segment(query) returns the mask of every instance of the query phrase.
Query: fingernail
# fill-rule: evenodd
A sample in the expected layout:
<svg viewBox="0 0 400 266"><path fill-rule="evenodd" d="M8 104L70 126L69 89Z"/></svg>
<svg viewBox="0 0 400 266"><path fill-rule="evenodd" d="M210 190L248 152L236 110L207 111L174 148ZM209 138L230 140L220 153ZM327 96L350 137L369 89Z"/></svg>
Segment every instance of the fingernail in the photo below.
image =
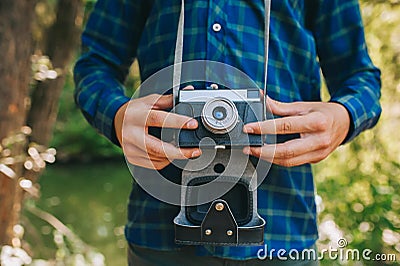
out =
<svg viewBox="0 0 400 266"><path fill-rule="evenodd" d="M254 132L253 128L249 127L250 126L245 126L244 128L244 132L247 133L251 133L249 134L253 133L254 133Z"/></svg>
<svg viewBox="0 0 400 266"><path fill-rule="evenodd" d="M193 119L188 122L187 123L187 127L190 128L197 128L197 121Z"/></svg>
<svg viewBox="0 0 400 266"><path fill-rule="evenodd" d="M243 150L243 154L244 153L248 155L252 154L251 153L251 151L249 147L245 147Z"/></svg>
<svg viewBox="0 0 400 266"><path fill-rule="evenodd" d="M183 90L194 90L195 89L194 86L190 85L188 87L187 85L184 89L183 87Z"/></svg>
<svg viewBox="0 0 400 266"><path fill-rule="evenodd" d="M199 157L201 154L202 153L198 150L197 150L192 153L192 157Z"/></svg>

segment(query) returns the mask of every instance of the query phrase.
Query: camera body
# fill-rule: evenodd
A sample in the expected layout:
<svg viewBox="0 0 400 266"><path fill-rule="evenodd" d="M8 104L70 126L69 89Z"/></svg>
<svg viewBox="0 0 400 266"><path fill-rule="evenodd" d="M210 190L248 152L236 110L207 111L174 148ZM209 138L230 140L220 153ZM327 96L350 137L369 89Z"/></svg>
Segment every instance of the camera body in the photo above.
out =
<svg viewBox="0 0 400 266"><path fill-rule="evenodd" d="M189 160L182 172L181 212L174 218L176 243L188 245L261 245L264 240L264 229L266 222L257 212L257 171L247 155L237 148L245 146L262 146L265 141L265 135L247 134L243 132L243 126L248 123L264 121L266 116L264 96L259 89L218 89L217 85L211 85L212 89L200 90L180 90L174 91L174 112L181 115L192 117L198 121L198 128L194 130L179 129L175 136L176 144L180 147L201 147L203 152L200 158L193 160Z"/></svg>
<svg viewBox="0 0 400 266"><path fill-rule="evenodd" d="M206 90L180 90L175 101L175 113L195 118L198 122L199 127L195 130L182 129L176 134L177 145L180 147L200 147L200 140L203 147L212 147L219 146L232 147L255 146L262 146L265 140L265 135L250 135L243 132L243 126L248 123L261 121L265 120L266 113L265 111L264 98L259 89L218 89Z"/></svg>

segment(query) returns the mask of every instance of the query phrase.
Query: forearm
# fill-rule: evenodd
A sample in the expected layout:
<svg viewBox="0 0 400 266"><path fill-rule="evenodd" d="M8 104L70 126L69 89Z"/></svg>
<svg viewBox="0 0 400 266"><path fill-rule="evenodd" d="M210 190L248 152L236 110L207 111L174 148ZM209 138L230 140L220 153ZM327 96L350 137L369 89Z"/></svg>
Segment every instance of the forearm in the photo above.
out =
<svg viewBox="0 0 400 266"><path fill-rule="evenodd" d="M323 0L321 3L318 15L314 27L314 36L316 41L319 59L321 66L331 97L331 101L339 103L346 107L350 117L350 130L344 142L348 142L363 131L372 127L377 123L381 112L380 102L379 104L381 86L380 79L380 71L373 64L369 56L365 40L364 31L358 1L354 0Z"/></svg>
<svg viewBox="0 0 400 266"><path fill-rule="evenodd" d="M82 54L76 64L74 70L74 79L76 87L74 96L77 104L90 124L114 143L119 145L114 128L114 118L118 109L129 100L124 94L124 88L123 84L128 73L131 65L136 55L137 46L151 5L146 0L134 1L126 1L98 0L89 18L88 22L82 35Z"/></svg>
<svg viewBox="0 0 400 266"><path fill-rule="evenodd" d="M364 71L353 75L352 78L346 80L331 96L331 102L336 102L342 104L348 111L350 118L350 126L349 131L344 143L350 141L362 132L375 126L381 114L381 107L379 101L381 95L380 90L381 86L380 81L380 74L379 70L375 69L371 71Z"/></svg>
<svg viewBox="0 0 400 266"><path fill-rule="evenodd" d="M74 69L76 88L74 96L77 104L88 122L100 132L115 144L119 145L115 132L113 124L116 113L121 106L130 99L124 95L124 87L117 79L105 71L100 71L97 66L90 67L83 61L78 61ZM86 72L83 75L82 72Z"/></svg>

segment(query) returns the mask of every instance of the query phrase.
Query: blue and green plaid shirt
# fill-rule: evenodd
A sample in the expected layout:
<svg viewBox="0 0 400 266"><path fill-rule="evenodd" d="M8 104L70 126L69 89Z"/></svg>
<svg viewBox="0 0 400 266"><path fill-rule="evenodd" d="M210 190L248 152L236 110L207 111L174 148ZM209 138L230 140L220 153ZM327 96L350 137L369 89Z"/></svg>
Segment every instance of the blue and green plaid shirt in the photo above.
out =
<svg viewBox="0 0 400 266"><path fill-rule="evenodd" d="M361 132L375 125L380 115L380 72L371 62L366 47L358 0L273 0L272 5L268 81L268 93L271 98L284 102L303 101L320 101L321 69L329 89L331 100L343 104L351 116L351 127L346 141L351 140ZM76 86L75 99L88 121L113 142L118 144L113 127L113 119L118 108L130 99L124 95L124 80L134 59L139 60L141 80L145 80L159 70L173 64L181 0L98 0L82 36L83 51L74 71ZM264 66L264 0L194 0L186 2L185 9L184 52L183 60L211 60L226 63L240 69L252 78L259 86L263 88ZM313 178L310 164L297 167L289 168L273 166L268 176L258 190L258 211L266 220L265 241L269 249L303 249L312 245L318 237ZM155 199L134 183L129 202L126 235L128 241L141 246L162 250L169 250L179 248L174 242L173 218L178 214L179 207L166 204ZM198 254L236 259L254 259L260 247L219 247L197 246ZM166 176L175 176L178 171L172 165L161 172ZM221 24L221 30L215 30L214 23Z"/></svg>

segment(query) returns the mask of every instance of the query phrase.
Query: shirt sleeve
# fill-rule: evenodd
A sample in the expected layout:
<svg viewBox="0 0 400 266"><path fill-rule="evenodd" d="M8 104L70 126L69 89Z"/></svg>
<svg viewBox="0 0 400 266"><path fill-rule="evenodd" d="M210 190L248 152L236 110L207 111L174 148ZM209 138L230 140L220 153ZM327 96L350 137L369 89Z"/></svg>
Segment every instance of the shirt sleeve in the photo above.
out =
<svg viewBox="0 0 400 266"><path fill-rule="evenodd" d="M347 110L351 119L350 129L347 137L344 142L347 142L351 140L363 131L372 127L377 123L381 113L381 107L379 102L381 91L380 70L374 66L370 59L366 45L362 20L359 5L357 0L320 0L317 15L313 25L313 31L316 42L319 59L322 71L328 87L331 97L330 101L342 104Z"/></svg>
<svg viewBox="0 0 400 266"><path fill-rule="evenodd" d="M74 68L74 72L75 90L74 95L75 101L90 124L114 143L119 145L115 132L114 125L114 118L116 113L121 106L129 100L125 95L125 89L123 83L129 71L129 69L136 55L136 51L149 7L148 0L134 1L108 0L98 0L90 16L82 36L82 53Z"/></svg>

